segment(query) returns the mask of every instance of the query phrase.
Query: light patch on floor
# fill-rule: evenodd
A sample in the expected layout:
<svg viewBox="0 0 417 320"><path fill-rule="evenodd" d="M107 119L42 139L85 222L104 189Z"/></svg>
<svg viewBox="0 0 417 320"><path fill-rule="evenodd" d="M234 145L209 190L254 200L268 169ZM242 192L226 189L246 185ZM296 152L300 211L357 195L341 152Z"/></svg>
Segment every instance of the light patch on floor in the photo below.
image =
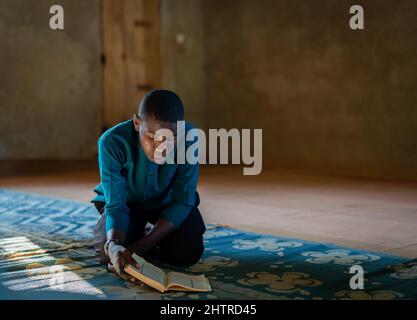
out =
<svg viewBox="0 0 417 320"><path fill-rule="evenodd" d="M9 280L2 281L0 285L11 291L10 295L20 298L36 298L32 295L37 295L32 290L48 291L49 294L57 291L63 294L70 293L90 295L96 298L106 298L105 294L99 289L95 287L85 280L79 275L72 271L73 267L70 263L71 259L61 259L58 263L51 266L45 265L41 263L31 263L26 266L25 277L20 277ZM30 257L42 254L43 261L55 258L44 252L45 250L24 236L12 237L0 238L0 255L2 259L7 259L12 262L15 259L21 259L24 257Z"/></svg>

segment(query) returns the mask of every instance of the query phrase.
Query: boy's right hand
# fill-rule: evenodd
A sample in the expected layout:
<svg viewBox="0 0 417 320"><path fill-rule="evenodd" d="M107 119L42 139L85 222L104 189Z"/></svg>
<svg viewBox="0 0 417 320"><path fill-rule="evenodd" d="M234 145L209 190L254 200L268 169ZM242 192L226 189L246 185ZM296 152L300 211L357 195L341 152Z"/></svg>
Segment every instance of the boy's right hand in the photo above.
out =
<svg viewBox="0 0 417 320"><path fill-rule="evenodd" d="M112 241L109 245L108 249L108 253L111 263L114 268L114 269L120 277L122 273L124 268L127 264L132 264L133 266L137 266L137 262L133 259L131 254L128 249Z"/></svg>

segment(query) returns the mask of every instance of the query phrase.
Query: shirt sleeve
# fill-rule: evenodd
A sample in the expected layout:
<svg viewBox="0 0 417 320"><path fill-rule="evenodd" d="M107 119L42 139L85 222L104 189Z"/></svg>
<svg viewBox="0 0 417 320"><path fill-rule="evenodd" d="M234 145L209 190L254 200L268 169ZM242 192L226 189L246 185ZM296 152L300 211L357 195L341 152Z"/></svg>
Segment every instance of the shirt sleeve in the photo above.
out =
<svg viewBox="0 0 417 320"><path fill-rule="evenodd" d="M174 177L174 179L171 204L162 212L161 217L162 219L166 219L172 222L177 228L186 219L192 208L195 204L199 168L198 164L180 164Z"/></svg>
<svg viewBox="0 0 417 320"><path fill-rule="evenodd" d="M122 167L121 162L117 154L117 146L111 136L108 136L100 139L98 143L100 176L106 203L104 210L106 217L106 232L112 229L122 230L123 232L127 232L129 221L129 210L126 201L126 178L122 176Z"/></svg>

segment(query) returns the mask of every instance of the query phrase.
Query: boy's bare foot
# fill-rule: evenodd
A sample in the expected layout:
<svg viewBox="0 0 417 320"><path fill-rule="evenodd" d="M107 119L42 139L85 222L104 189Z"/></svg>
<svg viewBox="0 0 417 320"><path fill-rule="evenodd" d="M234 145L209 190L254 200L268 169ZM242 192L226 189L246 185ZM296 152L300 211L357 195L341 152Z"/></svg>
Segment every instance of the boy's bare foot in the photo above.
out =
<svg viewBox="0 0 417 320"><path fill-rule="evenodd" d="M105 254L104 247L104 243L98 243L94 245L95 249L95 253L97 258L98 257L100 265L101 264L108 264L110 261L109 257Z"/></svg>

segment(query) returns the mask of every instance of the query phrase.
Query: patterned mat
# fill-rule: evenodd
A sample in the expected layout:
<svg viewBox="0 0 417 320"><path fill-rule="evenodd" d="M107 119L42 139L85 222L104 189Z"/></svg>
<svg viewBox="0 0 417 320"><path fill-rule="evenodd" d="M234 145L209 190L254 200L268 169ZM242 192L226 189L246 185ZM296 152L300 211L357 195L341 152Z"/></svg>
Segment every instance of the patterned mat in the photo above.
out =
<svg viewBox="0 0 417 320"><path fill-rule="evenodd" d="M194 293L172 292L161 294L148 287L126 282L108 272L95 258L90 242L91 231L98 217L96 210L87 204L0 189L0 299L162 299L166 300L175 299L417 299L417 261L395 256L340 247L333 245L252 233L220 226L209 226L205 236L206 251L199 263L188 268L176 268L166 265L161 265L164 269L199 274L204 273L210 280L213 290L209 293ZM352 290L349 285L352 275L349 271L352 265L358 265L364 269L364 289Z"/></svg>

